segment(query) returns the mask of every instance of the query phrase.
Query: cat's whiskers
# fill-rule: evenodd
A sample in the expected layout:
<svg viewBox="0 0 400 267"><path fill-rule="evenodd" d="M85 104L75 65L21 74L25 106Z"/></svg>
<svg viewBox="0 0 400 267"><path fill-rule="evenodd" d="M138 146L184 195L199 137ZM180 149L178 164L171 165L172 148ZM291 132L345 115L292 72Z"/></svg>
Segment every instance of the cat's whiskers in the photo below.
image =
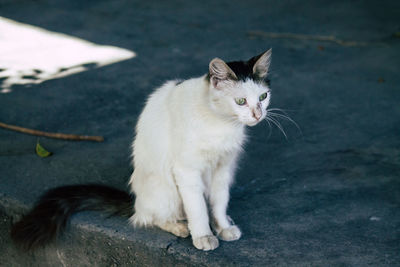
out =
<svg viewBox="0 0 400 267"><path fill-rule="evenodd" d="M278 121L272 117L268 116L268 113L267 116L265 118L266 120L271 122L275 125L277 126L277 127L282 133L285 137L286 141L288 139L286 134L282 126L279 122L280 121Z"/></svg>
<svg viewBox="0 0 400 267"><path fill-rule="evenodd" d="M285 119L295 125L298 130L299 130L301 134L302 133L301 129L297 123L285 113L286 114L282 114L271 112L270 110L269 114L270 116L274 116L280 118Z"/></svg>
<svg viewBox="0 0 400 267"><path fill-rule="evenodd" d="M272 127L270 122L268 122L270 121L265 118L265 121L268 123L269 127L269 133L267 137L267 139L269 139L272 133Z"/></svg>
<svg viewBox="0 0 400 267"><path fill-rule="evenodd" d="M265 119L271 128L271 126L270 122L271 122L282 132L286 139L287 139L287 135L283 127L279 121L277 120L280 119L284 119L290 122L295 125L296 128L302 133L302 132L298 124L291 118L289 116L284 110L277 108L266 109L267 114L265 118ZM276 112L282 112L280 113L276 113ZM277 111L275 112L272 111Z"/></svg>

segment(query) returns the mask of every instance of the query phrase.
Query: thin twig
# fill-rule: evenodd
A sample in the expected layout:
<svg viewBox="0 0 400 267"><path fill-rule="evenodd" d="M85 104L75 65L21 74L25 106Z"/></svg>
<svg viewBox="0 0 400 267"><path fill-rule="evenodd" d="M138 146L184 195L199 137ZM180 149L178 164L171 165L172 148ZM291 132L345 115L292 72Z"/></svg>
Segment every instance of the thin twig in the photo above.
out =
<svg viewBox="0 0 400 267"><path fill-rule="evenodd" d="M7 124L0 122L0 127L11 130L27 134L52 138L68 140L81 141L90 141L103 142L104 138L101 136L85 136L72 134L54 133L47 132L31 129L21 127Z"/></svg>
<svg viewBox="0 0 400 267"><path fill-rule="evenodd" d="M370 43L364 42L352 41L348 41L336 38L335 36L330 35L324 36L326 35L307 35L303 34L285 33L266 32L262 31L249 31L247 34L251 37L258 37L277 38L288 39L307 40L318 41L331 42L344 46L365 46L369 44Z"/></svg>

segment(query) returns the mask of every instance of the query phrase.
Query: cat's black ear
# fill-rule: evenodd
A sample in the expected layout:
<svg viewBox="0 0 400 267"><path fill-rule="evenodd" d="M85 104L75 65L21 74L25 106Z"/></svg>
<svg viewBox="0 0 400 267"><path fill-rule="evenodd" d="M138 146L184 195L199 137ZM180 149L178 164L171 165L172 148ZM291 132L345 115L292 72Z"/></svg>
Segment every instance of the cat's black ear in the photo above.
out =
<svg viewBox="0 0 400 267"><path fill-rule="evenodd" d="M218 58L215 58L210 62L209 67L209 71L210 81L216 89L217 87L218 89L218 84L225 81L234 80L234 81L238 79L236 75L228 65L222 60Z"/></svg>
<svg viewBox="0 0 400 267"><path fill-rule="evenodd" d="M265 79L267 75L271 60L272 49L269 49L269 50L263 53L256 57L252 59L256 61L253 66L253 74L261 79Z"/></svg>

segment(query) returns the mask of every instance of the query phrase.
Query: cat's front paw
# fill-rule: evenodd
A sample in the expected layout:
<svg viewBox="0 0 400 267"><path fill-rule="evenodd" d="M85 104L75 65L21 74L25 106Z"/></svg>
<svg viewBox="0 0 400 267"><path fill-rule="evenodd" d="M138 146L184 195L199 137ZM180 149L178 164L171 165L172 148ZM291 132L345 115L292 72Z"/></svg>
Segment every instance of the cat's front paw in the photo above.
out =
<svg viewBox="0 0 400 267"><path fill-rule="evenodd" d="M239 228L235 225L232 225L227 228L223 229L222 230L218 235L218 237L222 240L227 241L231 241L238 240L241 236L241 232Z"/></svg>
<svg viewBox="0 0 400 267"><path fill-rule="evenodd" d="M208 236L202 236L197 238L193 238L193 244L197 249L206 251L215 249L219 246L219 242L217 238L215 236L211 235L206 235Z"/></svg>

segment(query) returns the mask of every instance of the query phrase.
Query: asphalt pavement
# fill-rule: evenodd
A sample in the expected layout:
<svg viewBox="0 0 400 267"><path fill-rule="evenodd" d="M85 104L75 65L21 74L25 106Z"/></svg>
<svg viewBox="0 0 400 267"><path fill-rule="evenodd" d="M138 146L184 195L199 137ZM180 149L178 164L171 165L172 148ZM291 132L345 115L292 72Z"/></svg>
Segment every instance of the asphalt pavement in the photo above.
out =
<svg viewBox="0 0 400 267"><path fill-rule="evenodd" d="M110 46L130 51L130 56L116 62L100 63L95 59L63 68L41 80L41 70L32 69L32 74L19 76L22 83L5 75L8 67L0 65L0 122L44 131L104 136L105 142L66 141L26 135L0 128L0 266L132 266L136 265L259 266L400 266L400 1L394 1L157 1L56 1L0 0L0 17L83 40L99 46ZM287 138L276 128L264 123L248 129L249 137L231 192L229 213L242 230L243 237L237 242L221 242L220 247L212 252L196 251L189 238L181 239L157 229L133 229L122 218L106 218L97 212L85 212L74 217L66 235L49 248L33 253L23 253L14 247L8 238L8 229L12 221L28 209L45 190L66 184L99 183L127 189L127 182L132 171L130 149L135 123L149 93L169 79L197 77L206 73L210 59L217 57L227 60L247 59L269 48L273 49L270 75L272 90L272 107L283 109L300 126L281 119ZM35 154L37 141L54 154L44 159ZM8 35L4 31L0 33L0 49L4 49ZM34 41L26 37L21 43L27 45ZM68 69L75 70L69 75L59 75ZM49 43L43 42L36 49L42 49Z"/></svg>

